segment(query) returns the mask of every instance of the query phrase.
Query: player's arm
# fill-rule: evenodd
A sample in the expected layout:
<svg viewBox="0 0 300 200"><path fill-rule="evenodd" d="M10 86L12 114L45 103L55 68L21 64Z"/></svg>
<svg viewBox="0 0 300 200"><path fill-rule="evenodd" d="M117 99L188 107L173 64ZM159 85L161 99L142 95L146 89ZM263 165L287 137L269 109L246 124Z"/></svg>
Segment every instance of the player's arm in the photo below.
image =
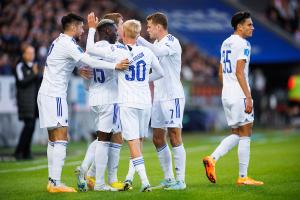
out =
<svg viewBox="0 0 300 200"><path fill-rule="evenodd" d="M246 60L242 59L237 61L236 74L237 79L241 88L242 88L244 95L245 93L246 99L246 103L245 101L246 106L245 111L247 113L251 113L253 108L253 106L251 94L245 77L244 70L246 62Z"/></svg>
<svg viewBox="0 0 300 200"><path fill-rule="evenodd" d="M220 63L219 67L218 78L219 76L219 80L223 85L223 75L222 64Z"/></svg>
<svg viewBox="0 0 300 200"><path fill-rule="evenodd" d="M90 55L99 56L101 57L110 59L115 60L117 57L116 53L112 50L114 49L112 45L110 45L103 47L96 46L94 42L95 28L89 28L88 36L87 39L86 52Z"/></svg>
<svg viewBox="0 0 300 200"><path fill-rule="evenodd" d="M164 72L156 56L152 54L152 65L151 63L152 69L152 73L150 73L149 78L149 82L154 81L160 79L164 76Z"/></svg>
<svg viewBox="0 0 300 200"><path fill-rule="evenodd" d="M87 65L92 68L105 69L125 70L128 68L129 64L129 60L127 59L122 60L117 63L112 63L101 60L98 60L91 57L88 54L84 53L84 54L80 60L82 63Z"/></svg>
<svg viewBox="0 0 300 200"><path fill-rule="evenodd" d="M150 48L155 55L159 57L170 55L172 55L176 53L176 51L171 48L167 45L166 44L162 45L159 47L149 42L142 37L140 35L137 40L138 45L140 45Z"/></svg>

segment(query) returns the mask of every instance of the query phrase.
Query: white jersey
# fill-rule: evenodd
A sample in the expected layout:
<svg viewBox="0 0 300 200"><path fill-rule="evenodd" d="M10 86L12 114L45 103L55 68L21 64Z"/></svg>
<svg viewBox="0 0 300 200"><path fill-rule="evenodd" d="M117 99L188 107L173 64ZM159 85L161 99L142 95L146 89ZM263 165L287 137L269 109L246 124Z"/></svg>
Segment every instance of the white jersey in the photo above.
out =
<svg viewBox="0 0 300 200"><path fill-rule="evenodd" d="M92 106L101 105L112 104L117 103L118 95L117 75L115 70L103 69L93 69L93 77L88 81L89 93L89 105ZM112 45L107 41L103 40L95 43L95 47L98 48L104 48L109 47ZM100 56L97 56L96 58L110 62L112 59L105 58Z"/></svg>
<svg viewBox="0 0 300 200"><path fill-rule="evenodd" d="M177 38L170 34L169 34L159 41L156 40L153 45L149 43L140 36L137 43L150 48L158 58L161 65L164 71L164 77L154 82L154 101L158 101L169 100L177 98L184 98L184 92L182 84L180 79L181 65L181 58L182 50L179 42Z"/></svg>
<svg viewBox="0 0 300 200"><path fill-rule="evenodd" d="M117 61L127 58L129 59L130 67L126 70L118 72L118 102L120 106L124 106L142 109L151 106L151 97L149 85L149 80L156 80L163 77L163 71L160 65L158 60L155 56L151 50L146 47L134 45L130 47L120 43L115 44L109 46L105 48L96 48L96 47L93 41L94 39L95 29L89 29L89 32L87 42L87 52L92 55L101 55L102 57ZM153 68L151 75L149 75L151 66Z"/></svg>
<svg viewBox="0 0 300 200"><path fill-rule="evenodd" d="M49 50L42 82L41 86L39 90L39 93L49 96L56 97L67 97L67 92L68 84L72 73L76 64L84 55L84 53L80 46L76 44L76 41L71 37L65 34L61 34L51 45Z"/></svg>
<svg viewBox="0 0 300 200"><path fill-rule="evenodd" d="M245 95L237 79L236 74L236 66L238 60L246 60L245 68L244 69L244 73L249 90L250 88L248 79L248 75L250 58L251 48L250 43L246 40L237 35L232 35L224 41L221 48L221 58L220 63L222 64L223 76L223 80L222 99L230 99L245 98Z"/></svg>
<svg viewBox="0 0 300 200"><path fill-rule="evenodd" d="M133 45L134 46L130 46L128 52L130 56L129 59L130 66L127 70L118 72L118 86L119 90L118 101L120 106L124 106L134 108L143 109L151 106L151 95L149 85L149 76L151 66L154 70L158 70L155 68L161 68L157 59L151 50L146 47Z"/></svg>

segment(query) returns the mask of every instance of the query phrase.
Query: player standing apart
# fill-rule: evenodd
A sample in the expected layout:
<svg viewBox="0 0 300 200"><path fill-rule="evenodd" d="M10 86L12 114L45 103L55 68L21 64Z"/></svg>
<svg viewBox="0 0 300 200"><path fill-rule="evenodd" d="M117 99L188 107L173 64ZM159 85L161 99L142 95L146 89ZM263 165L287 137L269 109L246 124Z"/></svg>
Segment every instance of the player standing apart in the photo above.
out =
<svg viewBox="0 0 300 200"><path fill-rule="evenodd" d="M94 67L100 67L106 69L126 69L128 65L128 61L123 61L117 64L98 60L92 58L88 55L84 53L82 49L77 45L76 40L79 40L83 32L83 18L74 14L68 14L61 19L63 32L51 45L48 54L42 83L38 95L38 104L41 128L47 128L49 140L47 149L48 165L49 181L47 187L48 192L76 192L76 190L61 183L61 174L66 156L66 149L68 141L67 130L68 132L68 109L66 100L68 83L75 66L78 62Z"/></svg>
<svg viewBox="0 0 300 200"><path fill-rule="evenodd" d="M168 27L167 17L162 13L155 13L147 17L147 31L151 39L156 39L153 45L140 36L138 39L138 44L149 47L158 58L160 63L163 68L165 76L161 79L154 82L154 96L151 120L151 126L153 129L153 142L156 148L159 161L164 173L164 179L157 188L164 188L168 190L182 190L186 188L185 179L186 154L182 140L182 123L185 101L184 91L180 80L181 64L181 56L182 50L178 39L168 33ZM174 161L176 173L176 182L175 180L173 172L171 153L166 140L166 130L170 138L170 142L172 146L174 157Z"/></svg>
<svg viewBox="0 0 300 200"><path fill-rule="evenodd" d="M238 145L239 173L237 184L242 185L263 185L263 182L250 179L247 174L250 156L250 140L254 118L253 106L253 102L249 85L248 76L250 59L251 47L249 42L245 38L251 37L254 29L250 13L246 12L239 12L232 16L231 23L234 29L234 34L232 35L223 42L221 49L221 57L219 71L219 80L223 83L222 96L222 102L224 109L227 122L231 128L232 134L223 139L220 144L210 156L206 156L203 161L208 179L213 183L216 183L215 165L218 160L235 146Z"/></svg>

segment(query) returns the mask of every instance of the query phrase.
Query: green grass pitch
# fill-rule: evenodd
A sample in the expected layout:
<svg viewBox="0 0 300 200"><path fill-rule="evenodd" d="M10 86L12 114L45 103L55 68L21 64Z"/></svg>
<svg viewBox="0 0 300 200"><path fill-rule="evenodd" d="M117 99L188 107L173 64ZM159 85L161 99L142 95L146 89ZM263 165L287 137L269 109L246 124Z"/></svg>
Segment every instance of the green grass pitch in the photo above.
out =
<svg viewBox="0 0 300 200"><path fill-rule="evenodd" d="M136 199L140 200L155 199L159 200L166 199L202 199L242 199L246 200L259 199L300 199L300 132L294 132L285 133L282 131L254 131L251 146L251 156L249 170L249 175L254 178L264 181L265 185L260 187L248 186L238 186L235 184L238 174L238 169L237 148L235 148L225 156L219 160L216 166L217 176L217 184L212 184L207 180L202 162L202 158L212 152L225 135L197 134L184 134L184 142L187 154L186 177L187 189L184 191L170 191L158 190L148 193L139 193L140 185L139 177L136 174L134 182L134 190L127 192L99 192L89 191L85 193L60 194L50 194L46 192L47 176L47 165L46 154L31 161L15 162L0 162L0 199L44 199L103 199L107 200L114 199L123 200ZM71 143L68 148L67 157L63 171L62 181L68 185L76 187L76 180L73 171L83 158L87 145L86 143ZM150 183L154 186L160 183L163 176L159 164L153 145L149 141L145 143L143 152L148 176ZM124 180L128 167L129 150L126 143L122 147L119 169L119 179ZM35 146L33 151L39 151L46 152L46 146ZM1 149L0 153L5 150Z"/></svg>

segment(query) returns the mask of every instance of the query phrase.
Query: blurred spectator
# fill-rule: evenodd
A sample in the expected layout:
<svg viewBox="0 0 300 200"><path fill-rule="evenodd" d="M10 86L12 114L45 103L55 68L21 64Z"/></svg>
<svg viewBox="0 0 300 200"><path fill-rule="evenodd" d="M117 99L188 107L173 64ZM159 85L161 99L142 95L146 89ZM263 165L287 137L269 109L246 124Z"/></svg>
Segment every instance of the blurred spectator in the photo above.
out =
<svg viewBox="0 0 300 200"><path fill-rule="evenodd" d="M19 141L14 154L17 160L24 159L32 159L31 150L31 144L32 136L34 131L37 114L37 93L39 85L38 76L38 67L37 63L34 63L35 55L35 49L31 46L25 46L23 52L22 59L16 66L15 72L17 93L17 103L19 120L24 121L24 126L20 135Z"/></svg>
<svg viewBox="0 0 300 200"><path fill-rule="evenodd" d="M57 1L50 1L36 0L32 1L24 0L3 0L1 3L0 24L1 30L0 45L1 43L0 52L6 53L3 59L1 55L0 74L10 74L12 70L10 68L15 65L21 54L20 47L25 43L31 43L35 48L37 53L36 58L40 66L44 66L47 54L48 48L50 44L59 34L61 30L60 21L62 16L69 12L73 12L84 17L90 12L94 11L96 15L100 17L109 12L119 12L124 16L124 20L134 18L139 20L145 22L145 19L140 17L138 12L129 8L122 6L118 1L104 0L93 0L87 1L77 0L71 1L67 0ZM189 81L193 81L204 82L213 80L216 76L219 65L215 58L207 57L200 52L194 44L182 44L183 48L182 60L183 72L182 79ZM147 36L145 24L143 22L143 29L141 35ZM85 38L82 39L80 45L85 48ZM84 36L86 37L87 31Z"/></svg>
<svg viewBox="0 0 300 200"><path fill-rule="evenodd" d="M269 5L266 9L266 16L269 20L278 25L286 31L293 34L300 28L299 21L299 17L300 17L299 13L300 8L299 1L297 0L271 0Z"/></svg>
<svg viewBox="0 0 300 200"><path fill-rule="evenodd" d="M300 116L300 70L298 70L298 72L290 76L288 80L288 91L289 111L288 113L290 117Z"/></svg>

